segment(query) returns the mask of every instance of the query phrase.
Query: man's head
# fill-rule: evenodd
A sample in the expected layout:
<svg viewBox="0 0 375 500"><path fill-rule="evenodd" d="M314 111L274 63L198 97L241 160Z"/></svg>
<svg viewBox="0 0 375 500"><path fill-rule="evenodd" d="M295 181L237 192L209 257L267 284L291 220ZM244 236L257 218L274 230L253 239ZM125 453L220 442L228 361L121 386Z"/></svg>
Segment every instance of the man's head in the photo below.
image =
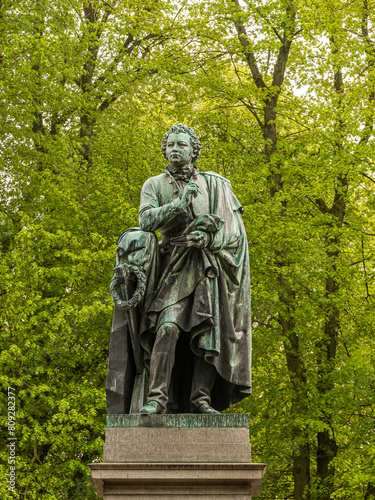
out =
<svg viewBox="0 0 375 500"><path fill-rule="evenodd" d="M181 167L189 163L194 163L200 155L201 145L199 139L193 130L189 127L183 124L178 124L172 126L168 132L164 136L161 145L161 149L164 156L171 164Z"/></svg>

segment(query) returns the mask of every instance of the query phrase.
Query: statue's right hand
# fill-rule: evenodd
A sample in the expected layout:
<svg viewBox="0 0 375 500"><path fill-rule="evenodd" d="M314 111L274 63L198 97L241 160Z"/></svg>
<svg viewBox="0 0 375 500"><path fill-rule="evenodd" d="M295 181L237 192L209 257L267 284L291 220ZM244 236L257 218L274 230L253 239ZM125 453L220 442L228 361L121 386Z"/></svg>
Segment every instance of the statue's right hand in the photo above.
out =
<svg viewBox="0 0 375 500"><path fill-rule="evenodd" d="M189 182L184 188L184 189L181 196L180 207L185 208L192 203L193 198L197 197L200 192L201 194L201 192L197 184L193 182Z"/></svg>

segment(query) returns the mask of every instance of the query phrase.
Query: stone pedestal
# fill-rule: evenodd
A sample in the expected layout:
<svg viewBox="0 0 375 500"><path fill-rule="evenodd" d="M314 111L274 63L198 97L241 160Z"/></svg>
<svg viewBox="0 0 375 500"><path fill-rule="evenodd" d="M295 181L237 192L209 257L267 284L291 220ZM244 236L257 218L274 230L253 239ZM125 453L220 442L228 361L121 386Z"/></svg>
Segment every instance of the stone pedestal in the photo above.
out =
<svg viewBox="0 0 375 500"><path fill-rule="evenodd" d="M181 414L179 415L108 415L104 451L104 463L94 463L89 465L97 494L107 500L123 500L127 499L148 500L175 498L180 500L200 498L225 500L230 499L247 500L258 496L266 465L251 463L249 436L249 420L247 415L239 414L205 415Z"/></svg>

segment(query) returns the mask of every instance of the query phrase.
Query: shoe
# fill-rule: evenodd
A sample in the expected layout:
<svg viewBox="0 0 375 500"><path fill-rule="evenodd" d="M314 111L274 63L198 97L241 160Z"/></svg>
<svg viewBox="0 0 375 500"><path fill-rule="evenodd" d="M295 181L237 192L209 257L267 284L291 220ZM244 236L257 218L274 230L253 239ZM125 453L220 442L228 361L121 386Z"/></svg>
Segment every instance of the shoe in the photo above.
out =
<svg viewBox="0 0 375 500"><path fill-rule="evenodd" d="M165 410L165 408L160 405L157 400L152 400L148 402L140 409L140 414L164 414Z"/></svg>
<svg viewBox="0 0 375 500"><path fill-rule="evenodd" d="M213 415L220 414L220 412L211 407L208 403L204 403L198 407L194 412L194 413L199 414L209 414Z"/></svg>

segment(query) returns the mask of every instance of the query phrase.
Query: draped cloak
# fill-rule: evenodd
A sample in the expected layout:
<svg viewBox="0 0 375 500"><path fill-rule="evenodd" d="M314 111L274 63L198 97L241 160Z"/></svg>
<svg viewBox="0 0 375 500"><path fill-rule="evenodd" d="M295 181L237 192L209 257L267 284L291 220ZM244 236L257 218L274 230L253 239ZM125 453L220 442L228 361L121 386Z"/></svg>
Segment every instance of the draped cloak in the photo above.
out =
<svg viewBox="0 0 375 500"><path fill-rule="evenodd" d="M200 192L186 210L178 209L182 187L166 169L163 174L148 179L142 188L139 214L140 232L153 232L159 229L162 237L159 247L157 278L155 280L155 269L151 269L152 283L148 285L147 306L140 304L139 341L144 354L144 365L148 368L156 331L162 323L171 322L177 324L182 331L178 344L169 395L168 410L179 412L189 411L190 386L193 367L193 353L216 367L217 375L211 395L212 406L221 411L249 395L251 391L251 335L249 258L246 234L241 215L243 210L232 190L230 182L216 173L196 171L191 180L199 186ZM170 240L196 230L203 230L209 233L210 239L207 249L173 245Z"/></svg>

